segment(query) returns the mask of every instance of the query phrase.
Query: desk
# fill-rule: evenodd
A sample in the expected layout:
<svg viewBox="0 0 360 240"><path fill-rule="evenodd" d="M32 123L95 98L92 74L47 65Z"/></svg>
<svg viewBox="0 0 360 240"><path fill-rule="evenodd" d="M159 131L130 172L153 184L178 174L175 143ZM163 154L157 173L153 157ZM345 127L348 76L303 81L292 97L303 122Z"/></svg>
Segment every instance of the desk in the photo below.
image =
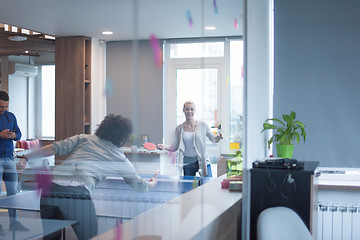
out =
<svg viewBox="0 0 360 240"><path fill-rule="evenodd" d="M18 217L18 220L24 224L25 226L29 227L30 231L24 232L12 231L12 239L37 239L55 232L61 230L64 232L65 228L73 225L77 223L76 221L62 220L56 220L46 219L42 220L39 218L22 218ZM5 209L11 209L33 211L40 211L40 194L36 191L29 191L27 192L20 193L8 197L0 198L0 208ZM0 220L3 224L7 221L9 221L9 217L0 217ZM11 221L16 219L11 218ZM43 226L45 227L43 230Z"/></svg>
<svg viewBox="0 0 360 240"><path fill-rule="evenodd" d="M131 220L124 222L121 226L121 236L117 235L119 231L113 229L94 238L95 239L114 239L118 237L123 240L136 239L146 239L146 237L155 236L159 237L153 239L170 239L174 240L193 239L208 239L227 240L240 239L241 219L241 206L242 192L231 192L226 189L221 189L221 182L227 175L222 175L221 177L213 179L207 183L183 194L163 204L161 204L143 213Z"/></svg>
<svg viewBox="0 0 360 240"><path fill-rule="evenodd" d="M258 215L264 210L271 207L284 206L294 210L304 222L306 226L313 235L314 233L314 224L316 224L316 216L313 216L313 211L314 207L317 208L317 201L313 181L314 172L319 162L312 162L308 161L304 163L304 169L298 170L259 168L253 168L250 170L251 176L251 196L250 219L250 238L256 240L257 238L257 225ZM286 178L290 173L294 181L289 183Z"/></svg>

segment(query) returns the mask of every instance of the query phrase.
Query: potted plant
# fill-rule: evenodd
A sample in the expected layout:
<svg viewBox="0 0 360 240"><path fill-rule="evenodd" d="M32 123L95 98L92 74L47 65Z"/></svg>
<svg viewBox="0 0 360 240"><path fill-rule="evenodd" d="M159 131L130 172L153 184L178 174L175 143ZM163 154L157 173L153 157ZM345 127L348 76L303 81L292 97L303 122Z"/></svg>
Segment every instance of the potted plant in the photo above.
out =
<svg viewBox="0 0 360 240"><path fill-rule="evenodd" d="M290 115L286 114L282 115L284 121L276 118L268 119L264 122L262 132L272 129L276 131L274 135L268 141L268 146L270 149L270 145L274 142L277 143L276 148L277 153L277 157L284 158L292 158L293 154L294 145L292 144L295 139L299 144L301 137L305 143L306 137L305 127L303 123L299 121L295 121L296 116L295 112L291 111ZM277 126L273 124L268 123L268 121L278 122L281 126Z"/></svg>
<svg viewBox="0 0 360 240"><path fill-rule="evenodd" d="M131 134L129 138L130 144L131 144L130 147L132 152L136 152L137 151L138 139L137 135L133 134Z"/></svg>

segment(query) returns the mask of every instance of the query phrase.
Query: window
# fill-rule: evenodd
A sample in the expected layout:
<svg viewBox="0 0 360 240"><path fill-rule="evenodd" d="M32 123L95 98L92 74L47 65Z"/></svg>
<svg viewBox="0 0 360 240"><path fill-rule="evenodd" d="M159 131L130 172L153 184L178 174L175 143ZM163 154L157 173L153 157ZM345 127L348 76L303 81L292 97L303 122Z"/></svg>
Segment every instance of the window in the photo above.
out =
<svg viewBox="0 0 360 240"><path fill-rule="evenodd" d="M196 58L217 57L223 57L224 55L224 42L206 42L204 43L182 43L170 44L170 58Z"/></svg>
<svg viewBox="0 0 360 240"><path fill-rule="evenodd" d="M196 113L196 118L201 119L206 122L210 126L214 125L214 114L217 110L217 102L218 70L215 68L207 68L199 69L193 68L195 69L177 69L176 75L177 79L177 108L176 106L177 114L177 118L176 125L177 125L185 121L185 117L183 111L183 105L185 101L190 100L195 101L197 110Z"/></svg>
<svg viewBox="0 0 360 240"><path fill-rule="evenodd" d="M236 145L230 145L235 149L237 148L236 144L238 143L241 150L243 142L242 138L243 116L243 54L243 41L230 41L230 82L229 80L230 88L230 100L229 135L229 142Z"/></svg>
<svg viewBox="0 0 360 240"><path fill-rule="evenodd" d="M55 65L43 65L40 70L41 74L40 84L41 86L40 115L40 120L41 124L39 133L41 138L55 138Z"/></svg>

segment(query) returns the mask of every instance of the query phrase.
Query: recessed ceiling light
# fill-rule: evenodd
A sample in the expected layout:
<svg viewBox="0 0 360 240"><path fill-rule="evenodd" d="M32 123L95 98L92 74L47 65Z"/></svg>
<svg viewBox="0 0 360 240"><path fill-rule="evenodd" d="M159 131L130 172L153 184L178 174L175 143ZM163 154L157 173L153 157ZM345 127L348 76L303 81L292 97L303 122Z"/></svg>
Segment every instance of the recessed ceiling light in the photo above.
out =
<svg viewBox="0 0 360 240"><path fill-rule="evenodd" d="M27 39L27 37L26 36L22 36L16 35L14 36L9 36L8 39L12 41L26 41Z"/></svg>
<svg viewBox="0 0 360 240"><path fill-rule="evenodd" d="M212 26L207 26L203 28L206 30L216 30L216 27Z"/></svg>
<svg viewBox="0 0 360 240"><path fill-rule="evenodd" d="M56 38L53 36L49 35L45 35L44 38L47 39L55 40Z"/></svg>
<svg viewBox="0 0 360 240"><path fill-rule="evenodd" d="M25 50L25 53L29 53L29 51L27 50Z"/></svg>
<svg viewBox="0 0 360 240"><path fill-rule="evenodd" d="M110 35L114 33L110 31L103 31L102 34L106 35Z"/></svg>

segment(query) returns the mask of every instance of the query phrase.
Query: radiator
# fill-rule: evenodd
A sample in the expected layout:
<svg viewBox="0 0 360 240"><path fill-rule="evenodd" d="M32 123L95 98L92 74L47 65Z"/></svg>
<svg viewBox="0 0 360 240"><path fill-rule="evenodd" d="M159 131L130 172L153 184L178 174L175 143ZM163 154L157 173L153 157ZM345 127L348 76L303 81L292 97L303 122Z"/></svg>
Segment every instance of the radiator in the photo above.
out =
<svg viewBox="0 0 360 240"><path fill-rule="evenodd" d="M360 240L360 207L355 205L339 204L333 204L323 203L319 202L318 209L318 240Z"/></svg>

